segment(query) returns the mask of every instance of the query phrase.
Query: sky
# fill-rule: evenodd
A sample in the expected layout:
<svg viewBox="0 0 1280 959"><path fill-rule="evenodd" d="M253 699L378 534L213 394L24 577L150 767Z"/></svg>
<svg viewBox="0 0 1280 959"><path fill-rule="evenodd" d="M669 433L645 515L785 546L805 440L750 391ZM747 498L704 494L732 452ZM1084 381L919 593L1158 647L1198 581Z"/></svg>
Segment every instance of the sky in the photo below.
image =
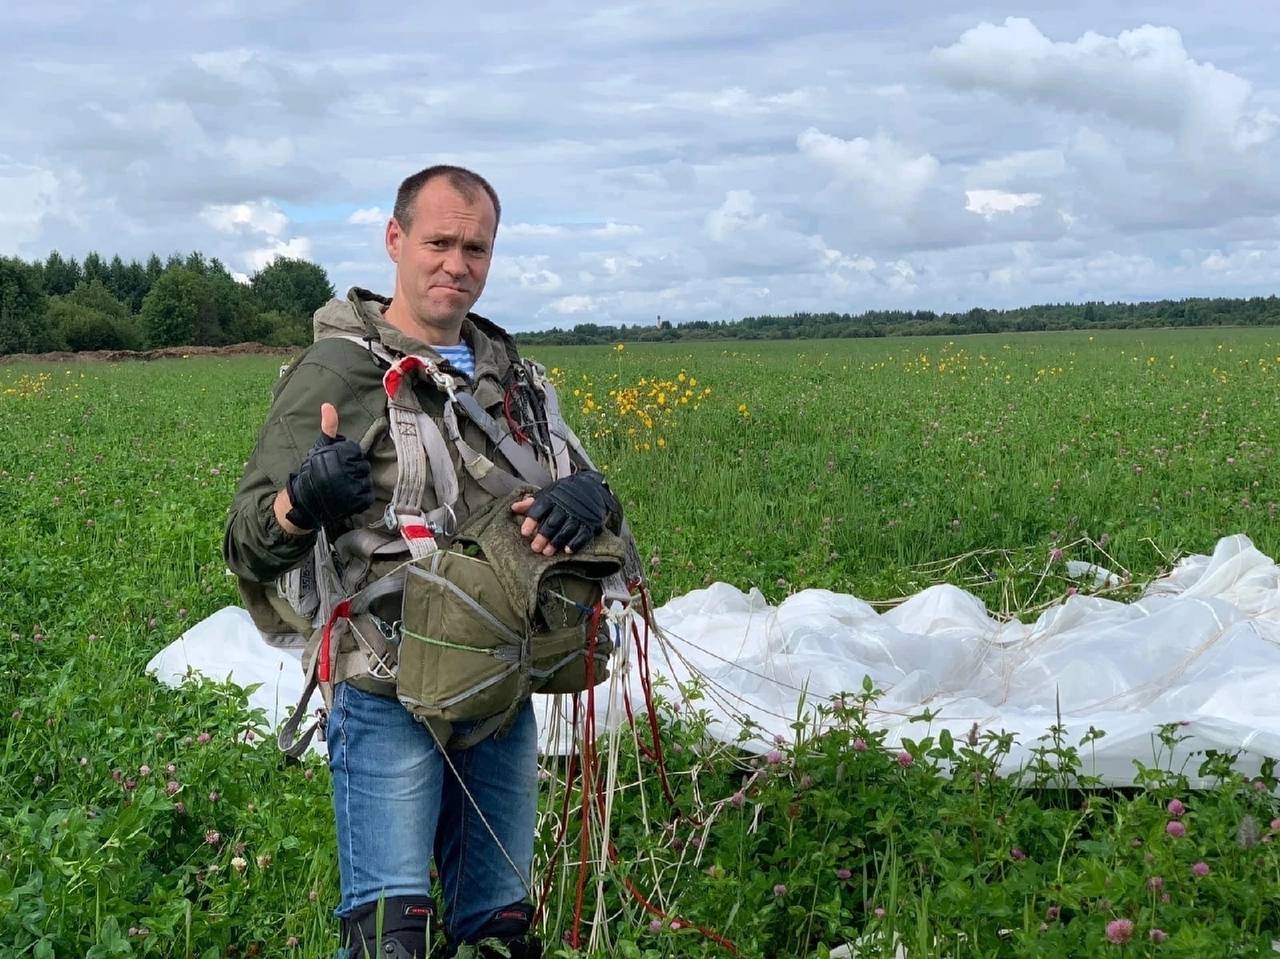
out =
<svg viewBox="0 0 1280 959"><path fill-rule="evenodd" d="M119 254L126 259L200 249L245 278L280 254L321 263L340 293L353 284L389 293L395 277L382 238L399 181L431 163L460 163L488 177L502 197L503 213L487 288L476 309L513 331L588 323L678 323L804 311L949 310L1072 301L1280 293L1280 20L1272 3L1029 2L1016 7L944 2L697 0L436 4L216 0L187 4L7 0L0 40L0 256Z"/></svg>

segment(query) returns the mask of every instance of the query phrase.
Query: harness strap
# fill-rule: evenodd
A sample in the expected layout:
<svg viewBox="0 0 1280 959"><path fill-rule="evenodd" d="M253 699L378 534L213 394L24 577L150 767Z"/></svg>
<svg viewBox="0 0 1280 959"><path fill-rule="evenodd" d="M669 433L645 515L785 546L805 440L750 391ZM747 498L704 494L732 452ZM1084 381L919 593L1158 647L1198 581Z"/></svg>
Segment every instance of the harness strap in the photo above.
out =
<svg viewBox="0 0 1280 959"><path fill-rule="evenodd" d="M403 588L405 574L402 568L381 577L353 595L336 603L326 620L319 644L305 667L305 686L296 708L279 730L276 742L281 751L294 758L301 758L318 730L323 734L328 712L332 709L334 687L353 675L369 673L376 675L378 670L371 661L376 660L385 667L384 654L373 649L358 629L351 630L366 660L363 665L353 664L349 656L336 656L335 633L349 626L348 621L364 613L378 600ZM324 702L316 717L299 735L299 730L311 697L318 687Z"/></svg>
<svg viewBox="0 0 1280 959"><path fill-rule="evenodd" d="M534 382L543 394L549 431L552 438L561 437L568 442L552 449L556 479L568 476L572 472L569 454L569 444L583 457L583 462L593 469L578 439L562 416L557 393L552 383L538 368L534 367Z"/></svg>
<svg viewBox="0 0 1280 959"><path fill-rule="evenodd" d="M456 401L471 421L481 428L498 450L511 464L525 482L540 488L549 484L553 478L549 470L538 460L530 447L521 444L511 432L500 429L496 420L486 412L472 394L463 392L457 395Z"/></svg>
<svg viewBox="0 0 1280 959"><path fill-rule="evenodd" d="M451 402L445 406L444 413L445 434L458 450L463 464L469 474L485 491L495 498L501 498L514 493L524 485L520 480L498 466L491 460L471 447L462 437L459 428L455 408L455 404Z"/></svg>

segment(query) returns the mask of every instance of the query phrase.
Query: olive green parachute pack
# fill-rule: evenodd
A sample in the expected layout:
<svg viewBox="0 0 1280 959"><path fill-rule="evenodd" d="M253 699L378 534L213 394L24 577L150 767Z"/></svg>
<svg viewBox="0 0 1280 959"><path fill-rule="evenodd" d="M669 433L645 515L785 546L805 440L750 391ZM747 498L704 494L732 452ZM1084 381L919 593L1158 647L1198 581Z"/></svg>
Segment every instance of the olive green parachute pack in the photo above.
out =
<svg viewBox="0 0 1280 959"><path fill-rule="evenodd" d="M611 619L631 601L627 577L638 577L639 561L625 523L614 523L580 551L544 556L531 550L510 504L574 470L570 448L580 466L593 469L589 457L560 414L554 388L538 363L513 357L528 390L535 392L541 422L561 443L518 442L506 423L495 422L433 357L393 355L367 334L343 337L372 352L386 368L387 430L395 444L398 478L382 524L350 530L331 543L321 529L309 560L280 578L272 596L248 609L264 638L279 645L284 635L309 636L302 657L307 686L293 715L279 728L278 744L289 756L300 756L323 727L335 685L344 681L384 696L394 695L445 747L465 748L492 734L502 734L532 693L576 693L606 679L613 648ZM491 498L484 507L463 511L450 447L464 470ZM424 413L412 385L425 380L446 395L440 422ZM459 417L477 424L512 471L464 440ZM310 697L318 687L325 707L307 729L300 729ZM434 485L434 510L421 510L427 483ZM456 723L468 723L466 733L454 732Z"/></svg>
<svg viewBox="0 0 1280 959"><path fill-rule="evenodd" d="M465 745L505 726L531 693L575 693L608 678L608 662L613 649L607 620L598 613L605 596L602 583L622 571L626 550L621 537L606 529L580 552L546 557L533 552L519 532L518 518L504 497L470 518L449 547L407 567L403 596L396 692L400 701L416 718L432 727L442 741L451 741L447 722L485 719L484 723L453 745Z"/></svg>

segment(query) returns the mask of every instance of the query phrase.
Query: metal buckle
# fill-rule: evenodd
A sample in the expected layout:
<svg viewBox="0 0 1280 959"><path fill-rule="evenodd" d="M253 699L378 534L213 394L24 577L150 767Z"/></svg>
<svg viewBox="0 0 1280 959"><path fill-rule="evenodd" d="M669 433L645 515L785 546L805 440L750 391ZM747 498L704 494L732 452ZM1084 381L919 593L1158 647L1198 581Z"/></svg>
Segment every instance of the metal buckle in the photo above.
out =
<svg viewBox="0 0 1280 959"><path fill-rule="evenodd" d="M398 647L401 641L401 633L402 619L389 623L372 614L367 615L388 645Z"/></svg>

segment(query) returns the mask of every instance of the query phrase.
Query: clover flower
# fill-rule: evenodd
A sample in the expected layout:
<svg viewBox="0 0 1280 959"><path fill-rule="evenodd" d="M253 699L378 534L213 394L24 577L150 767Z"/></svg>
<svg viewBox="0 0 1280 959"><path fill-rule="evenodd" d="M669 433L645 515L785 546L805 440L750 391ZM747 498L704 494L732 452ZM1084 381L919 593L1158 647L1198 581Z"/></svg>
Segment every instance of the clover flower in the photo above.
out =
<svg viewBox="0 0 1280 959"><path fill-rule="evenodd" d="M1109 943L1120 945L1126 943L1132 938L1134 930L1134 924L1132 920L1125 918L1119 918L1106 923L1105 934Z"/></svg>

